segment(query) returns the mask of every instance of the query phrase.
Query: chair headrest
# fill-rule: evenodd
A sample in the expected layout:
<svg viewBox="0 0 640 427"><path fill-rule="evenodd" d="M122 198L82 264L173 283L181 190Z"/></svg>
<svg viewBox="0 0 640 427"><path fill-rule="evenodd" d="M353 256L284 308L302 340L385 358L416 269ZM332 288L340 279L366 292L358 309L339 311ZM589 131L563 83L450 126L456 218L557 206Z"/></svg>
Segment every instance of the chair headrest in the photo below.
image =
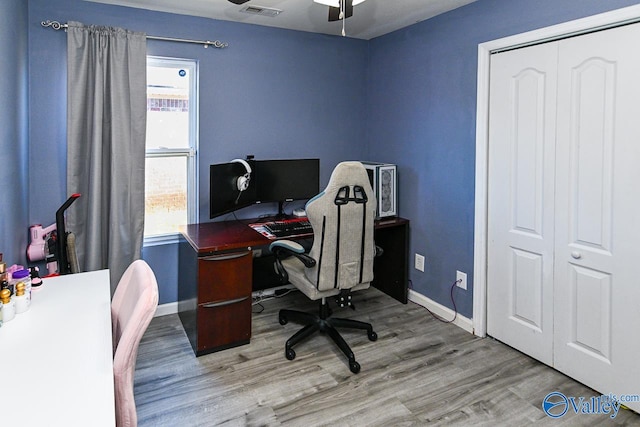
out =
<svg viewBox="0 0 640 427"><path fill-rule="evenodd" d="M354 185L363 187L367 193L371 193L372 191L366 170L360 162L354 161L346 161L338 164L333 171L328 184L324 192L331 194L337 192L346 185L354 186Z"/></svg>

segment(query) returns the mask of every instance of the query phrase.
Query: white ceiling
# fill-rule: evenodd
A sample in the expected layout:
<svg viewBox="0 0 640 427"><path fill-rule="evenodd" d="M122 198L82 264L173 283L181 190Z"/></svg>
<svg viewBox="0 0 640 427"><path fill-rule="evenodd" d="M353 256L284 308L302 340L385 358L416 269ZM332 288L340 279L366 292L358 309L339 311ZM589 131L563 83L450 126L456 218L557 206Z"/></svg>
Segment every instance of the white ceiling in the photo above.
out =
<svg viewBox="0 0 640 427"><path fill-rule="evenodd" d="M309 0L252 0L242 5L237 5L225 0L84 0L100 3L104 3L208 18L334 35L340 35L342 30L342 22L328 22L328 7ZM476 1L477 0L368 0L354 7L353 16L345 20L346 36L368 40L411 25L448 11ZM275 17L264 16L240 12L246 6L275 8L283 11Z"/></svg>

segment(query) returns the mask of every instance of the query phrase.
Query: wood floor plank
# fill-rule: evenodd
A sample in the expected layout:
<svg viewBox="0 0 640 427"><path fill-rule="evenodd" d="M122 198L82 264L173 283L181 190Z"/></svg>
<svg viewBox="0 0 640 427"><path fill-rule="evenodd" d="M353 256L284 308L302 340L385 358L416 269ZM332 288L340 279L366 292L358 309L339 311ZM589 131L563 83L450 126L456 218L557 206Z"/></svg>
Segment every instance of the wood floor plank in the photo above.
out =
<svg viewBox="0 0 640 427"><path fill-rule="evenodd" d="M350 345L363 369L356 375L351 373L345 358L328 337L317 335L296 347L297 359L290 361L284 358L284 342L301 327L292 322L280 326L277 316L279 308L290 308L312 312L317 311L317 305L298 292L254 306L251 344L196 358L176 314L153 319L140 345L135 378L135 392L140 426L375 426L403 426L444 425L479 426L640 425L640 416L630 411L621 411L615 419L602 415L578 415L569 413L559 420L550 419L542 410L542 401L548 392L559 391L569 396L596 396L595 392L548 367L491 338L480 339L455 326L438 322L423 308L411 302L405 306L373 288L354 295L355 310L334 308L334 317L354 318L372 323L378 335L377 342L370 342L363 331L344 331L343 336Z"/></svg>

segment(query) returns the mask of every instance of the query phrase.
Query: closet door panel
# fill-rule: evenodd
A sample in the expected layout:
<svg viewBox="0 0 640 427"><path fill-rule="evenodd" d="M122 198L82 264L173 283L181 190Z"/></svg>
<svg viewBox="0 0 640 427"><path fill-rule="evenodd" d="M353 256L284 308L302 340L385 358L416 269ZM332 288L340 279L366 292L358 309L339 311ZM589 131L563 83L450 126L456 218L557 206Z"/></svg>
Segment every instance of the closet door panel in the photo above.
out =
<svg viewBox="0 0 640 427"><path fill-rule="evenodd" d="M553 260L554 163L557 45L553 43L493 55L491 67L489 146L488 263L488 334L548 364L552 364L553 324L552 312Z"/></svg>
<svg viewBox="0 0 640 427"><path fill-rule="evenodd" d="M571 296L569 312L573 313L573 318L569 321L570 325L568 345L574 350L608 363L611 356L611 303L612 279L611 275L597 270L571 265L569 269L569 292Z"/></svg>
<svg viewBox="0 0 640 427"><path fill-rule="evenodd" d="M612 160L616 112L615 103L617 89L616 62L605 60L599 57L591 57L571 70L571 92L568 99L571 115L568 120L571 126L568 142L570 153L569 199L570 243L577 249L585 247L603 250L610 258L611 236L612 184L613 180Z"/></svg>
<svg viewBox="0 0 640 427"><path fill-rule="evenodd" d="M638 303L640 299L640 284L637 271L640 235L640 206L637 187L640 182L640 53L636 45L640 37L640 26L635 24L564 40L560 44L558 75L558 88L556 218L556 242L554 299L555 337L554 365L557 369L603 393L637 393L640 369L635 357L640 351L640 340L631 337L630 332L640 330Z"/></svg>

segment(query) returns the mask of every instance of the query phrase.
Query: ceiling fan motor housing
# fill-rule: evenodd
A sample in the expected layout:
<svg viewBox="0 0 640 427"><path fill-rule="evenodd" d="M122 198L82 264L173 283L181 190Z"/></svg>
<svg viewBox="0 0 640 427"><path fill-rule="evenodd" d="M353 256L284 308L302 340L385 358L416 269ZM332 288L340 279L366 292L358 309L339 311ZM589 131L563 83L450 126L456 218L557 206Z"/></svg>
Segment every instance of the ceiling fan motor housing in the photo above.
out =
<svg viewBox="0 0 640 427"><path fill-rule="evenodd" d="M345 19L351 17L353 14L353 0L340 0L340 6L342 6L342 2L345 2L344 7L344 12L345 16L344 17ZM341 19L340 15L340 11L341 7L329 7L329 14L328 21L337 21Z"/></svg>

